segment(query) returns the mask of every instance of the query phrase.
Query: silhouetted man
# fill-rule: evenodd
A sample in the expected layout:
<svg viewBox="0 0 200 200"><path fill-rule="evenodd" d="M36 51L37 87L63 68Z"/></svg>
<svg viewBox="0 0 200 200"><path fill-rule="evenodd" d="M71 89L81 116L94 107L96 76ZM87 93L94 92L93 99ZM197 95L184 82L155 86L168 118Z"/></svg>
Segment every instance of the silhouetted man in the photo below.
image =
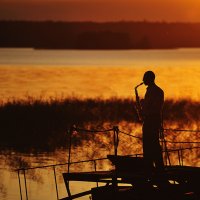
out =
<svg viewBox="0 0 200 200"><path fill-rule="evenodd" d="M164 94L163 90L156 85L154 81L155 79L155 74L151 71L146 71L143 77L143 83L148 86L147 89L144 100L141 103L142 107L143 123L143 151L145 164L147 172L150 175L154 169L158 172L162 172L164 170L164 166L161 147L159 141L159 136L162 120L162 111L164 100Z"/></svg>

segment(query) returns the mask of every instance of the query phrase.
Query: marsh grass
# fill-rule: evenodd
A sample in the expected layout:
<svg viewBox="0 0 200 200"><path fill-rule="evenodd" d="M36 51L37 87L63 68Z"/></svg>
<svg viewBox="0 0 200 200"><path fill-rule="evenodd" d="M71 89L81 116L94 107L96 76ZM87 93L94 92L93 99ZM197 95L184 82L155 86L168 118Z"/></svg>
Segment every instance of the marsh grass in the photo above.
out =
<svg viewBox="0 0 200 200"><path fill-rule="evenodd" d="M97 98L95 99L81 99L73 97L65 98L36 99L28 96L26 99L20 100L14 99L1 104L0 107L0 129L1 139L0 141L1 149L7 148L11 148L23 150L30 150L35 148L43 150L44 149L55 149L66 145L68 139L67 132L71 125L76 125L83 128L89 127L92 128L103 128L104 124L109 123L111 125L116 125L122 121L125 121L129 123L137 123L137 117L135 107L134 108L135 102L131 99L114 98L106 99ZM199 124L200 103L186 99L182 99L177 101L173 100L166 100L164 107L164 116L165 124L177 123L179 127L186 127L192 124ZM81 134L74 142L75 145L79 145L82 141L90 139L92 137L88 134Z"/></svg>

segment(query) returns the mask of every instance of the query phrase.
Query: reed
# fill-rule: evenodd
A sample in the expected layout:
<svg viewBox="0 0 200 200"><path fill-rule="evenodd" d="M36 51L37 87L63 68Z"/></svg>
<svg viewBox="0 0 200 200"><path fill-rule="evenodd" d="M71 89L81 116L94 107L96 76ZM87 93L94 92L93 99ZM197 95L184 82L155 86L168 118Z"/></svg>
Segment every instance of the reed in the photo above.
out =
<svg viewBox="0 0 200 200"><path fill-rule="evenodd" d="M86 127L90 124L90 127L97 128L101 127L108 122L111 124L115 125L123 121L133 123L137 123L137 119L135 107L134 108L135 102L131 99L124 99L115 97L108 99L103 99L99 98L93 99L81 99L73 97L63 98L36 99L28 96L26 99L21 100L15 99L5 102L0 105L0 119L1 123L0 128L1 137L0 144L1 148L12 148L29 149L33 148L44 149L56 149L54 148L65 146L67 141L66 132L69 127L75 124L80 127ZM185 127L192 124L198 124L199 122L200 103L185 99L178 100L165 100L164 113L165 124L175 123L179 124L179 127ZM86 133L73 142L77 144L81 143L82 140L87 140L89 137Z"/></svg>

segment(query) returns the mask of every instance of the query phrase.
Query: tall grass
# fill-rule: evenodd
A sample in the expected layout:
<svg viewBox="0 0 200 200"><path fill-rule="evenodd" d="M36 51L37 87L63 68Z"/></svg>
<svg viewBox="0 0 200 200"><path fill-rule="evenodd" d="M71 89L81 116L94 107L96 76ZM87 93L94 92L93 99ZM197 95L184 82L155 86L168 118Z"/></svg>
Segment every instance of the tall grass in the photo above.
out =
<svg viewBox="0 0 200 200"><path fill-rule="evenodd" d="M9 101L0 105L0 133L1 137L0 142L1 148L12 148L29 149L33 148L44 149L53 149L66 145L66 132L69 127L74 124L80 127L86 127L89 125L94 128L102 127L107 121L111 124L116 125L122 121L133 123L133 122L137 123L137 116L133 100L129 99L114 98L106 99L80 99L76 98L50 99L46 100L42 99L35 99L30 97L24 100L15 100ZM165 124L176 123L180 126L185 127L193 123L198 124L200 116L200 103L198 102L183 99L178 101L170 100L166 100L164 107L164 114ZM81 142L81 140L88 139L88 135L80 136L77 143Z"/></svg>

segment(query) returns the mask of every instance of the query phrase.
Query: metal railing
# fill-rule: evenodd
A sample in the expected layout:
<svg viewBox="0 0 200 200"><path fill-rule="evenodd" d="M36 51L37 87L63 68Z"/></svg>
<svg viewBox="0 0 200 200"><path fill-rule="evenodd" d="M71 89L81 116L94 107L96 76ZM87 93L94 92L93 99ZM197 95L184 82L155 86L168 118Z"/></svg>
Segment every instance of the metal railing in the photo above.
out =
<svg viewBox="0 0 200 200"><path fill-rule="evenodd" d="M108 159L106 158L99 158L97 159L91 159L80 161L73 162L69 163L62 163L50 165L48 165L40 166L36 167L20 168L16 170L18 174L19 185L20 197L21 200L23 199L22 196L22 185L20 176L20 172L22 172L24 181L25 193L26 200L28 200L28 191L26 177L26 171L29 170L40 169L51 168L53 169L54 179L56 190L56 195L57 199L59 199L58 188L57 178L56 173L56 167L61 166L66 166L70 164L77 164L84 163L93 162L94 170L95 171L97 171L96 164L97 161L106 160Z"/></svg>
<svg viewBox="0 0 200 200"><path fill-rule="evenodd" d="M113 132L113 137L114 155L116 156L118 155L119 135L119 134L123 134L134 138L142 141L142 137L134 136L133 134L124 132L124 131L119 130L118 126L114 126L113 128L105 130L93 130L81 129L74 126L68 130L69 136L69 142L68 157L68 161L69 162L50 165L46 165L42 166L25 168L20 168L16 170L18 174L19 189L20 193L20 199L22 200L23 199L22 194L22 177L21 179L20 174L22 171L24 182L25 196L26 200L28 200L28 192L27 183L26 172L27 170L51 168L53 169L54 180L55 184L56 192L56 199L59 200L58 184L57 182L56 167L61 166L67 165L67 173L70 173L70 165L75 164L77 164L89 162L93 162L94 170L96 173L97 169L97 163L95 162L102 160L106 160L109 158L102 158L85 160L81 161L71 162L71 142L74 130L75 131L79 132L100 133ZM183 151L186 150L196 149L200 148L200 146L196 146L194 147L183 148L177 149L167 149L163 151L168 153L173 152L177 152L179 165L183 166ZM191 132L200 133L199 129L195 131L193 130L189 130L169 129L163 129L163 131L184 132ZM169 141L167 140L164 142L169 143L185 143L192 144L190 143L200 144L199 140L195 142L188 141L190 142L181 142ZM144 155L142 154L135 154L133 155L127 155L130 156L134 156L136 157ZM71 195L70 191L67 191L69 198ZM98 181L97 183L97 188L98 186Z"/></svg>

